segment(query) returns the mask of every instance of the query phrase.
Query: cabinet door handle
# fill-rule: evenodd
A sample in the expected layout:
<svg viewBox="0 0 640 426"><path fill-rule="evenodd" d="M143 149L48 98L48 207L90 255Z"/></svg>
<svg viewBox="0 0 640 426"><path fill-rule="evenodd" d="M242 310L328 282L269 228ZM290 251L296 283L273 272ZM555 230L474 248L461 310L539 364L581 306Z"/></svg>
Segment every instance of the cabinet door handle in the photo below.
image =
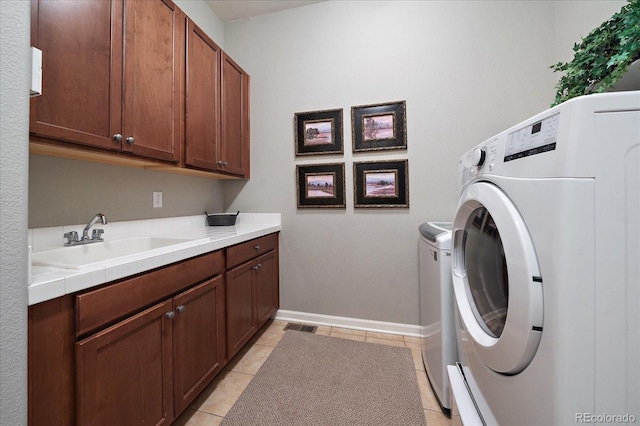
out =
<svg viewBox="0 0 640 426"><path fill-rule="evenodd" d="M165 314L166 318L171 319L173 319L175 317L175 313L174 311L170 311Z"/></svg>
<svg viewBox="0 0 640 426"><path fill-rule="evenodd" d="M118 143L122 141L123 137L121 134L114 134L116 135L112 135L114 136L112 137L114 141L118 142Z"/></svg>
<svg viewBox="0 0 640 426"><path fill-rule="evenodd" d="M225 161L220 160L216 163L220 166L226 166L228 163Z"/></svg>
<svg viewBox="0 0 640 426"><path fill-rule="evenodd" d="M261 246L260 245L256 245L253 247L257 250L260 250Z"/></svg>
<svg viewBox="0 0 640 426"><path fill-rule="evenodd" d="M255 270L259 270L261 268L261 264L258 264L254 266L253 269Z"/></svg>
<svg viewBox="0 0 640 426"><path fill-rule="evenodd" d="M131 136L126 138L126 142L131 145L133 145L135 141L134 137Z"/></svg>
<svg viewBox="0 0 640 426"><path fill-rule="evenodd" d="M177 305L176 311L179 313L181 313L185 311L186 309L187 308L183 305L179 305L178 307Z"/></svg>

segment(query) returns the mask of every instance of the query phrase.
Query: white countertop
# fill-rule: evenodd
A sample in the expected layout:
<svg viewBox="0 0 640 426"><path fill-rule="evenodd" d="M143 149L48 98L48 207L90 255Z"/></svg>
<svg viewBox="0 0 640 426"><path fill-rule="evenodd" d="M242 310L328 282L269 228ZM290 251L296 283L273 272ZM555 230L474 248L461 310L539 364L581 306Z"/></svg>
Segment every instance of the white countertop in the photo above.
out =
<svg viewBox="0 0 640 426"><path fill-rule="evenodd" d="M31 305L140 273L176 262L280 231L281 227L280 214L261 214L241 213L238 217L235 226L207 226L205 215L173 218L118 222L93 226L105 230L103 237L105 241L143 236L172 237L186 238L188 241L109 261L105 261L89 267L76 269L67 269L44 266L32 266L29 288L29 305ZM35 252L64 246L63 234L72 230L82 233L83 225L29 229L29 243Z"/></svg>

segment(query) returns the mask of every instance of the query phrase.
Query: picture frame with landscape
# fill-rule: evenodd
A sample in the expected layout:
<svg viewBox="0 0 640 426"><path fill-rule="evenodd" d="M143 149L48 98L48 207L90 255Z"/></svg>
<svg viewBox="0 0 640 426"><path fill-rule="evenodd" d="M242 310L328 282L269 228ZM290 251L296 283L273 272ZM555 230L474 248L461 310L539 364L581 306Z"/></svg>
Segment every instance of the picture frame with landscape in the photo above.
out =
<svg viewBox="0 0 640 426"><path fill-rule="evenodd" d="M389 161L355 162L353 166L354 180L354 207L359 208L379 208L390 207L409 208L408 171L408 160L399 160L397 161Z"/></svg>
<svg viewBox="0 0 640 426"><path fill-rule="evenodd" d="M344 150L343 145L343 109L333 109L329 110L294 113L294 122L295 156L331 154L343 154Z"/></svg>
<svg viewBox="0 0 640 426"><path fill-rule="evenodd" d="M334 163L332 164L323 164L301 165L296 166L297 208L345 208L345 168L344 163Z"/></svg>
<svg viewBox="0 0 640 426"><path fill-rule="evenodd" d="M406 130L406 101L399 101L388 103L370 105L356 106L351 108L352 127L352 144L353 152L357 152L381 150L407 149Z"/></svg>

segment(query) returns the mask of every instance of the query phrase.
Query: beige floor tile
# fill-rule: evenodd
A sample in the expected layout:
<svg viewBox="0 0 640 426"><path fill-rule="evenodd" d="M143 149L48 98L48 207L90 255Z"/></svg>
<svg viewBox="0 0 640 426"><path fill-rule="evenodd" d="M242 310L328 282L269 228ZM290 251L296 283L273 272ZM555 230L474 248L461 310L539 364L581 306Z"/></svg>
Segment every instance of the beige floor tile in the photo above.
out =
<svg viewBox="0 0 640 426"><path fill-rule="evenodd" d="M331 327L331 333L336 333L354 335L359 336L366 337L366 331L362 330L349 329L347 328Z"/></svg>
<svg viewBox="0 0 640 426"><path fill-rule="evenodd" d="M223 417L218 416L199 411L195 411L188 408L173 424L175 426L218 426L222 423Z"/></svg>
<svg viewBox="0 0 640 426"><path fill-rule="evenodd" d="M409 348L415 347L416 348L421 348L421 339L418 337L408 336L404 336L405 346Z"/></svg>
<svg viewBox="0 0 640 426"><path fill-rule="evenodd" d="M283 331L284 327L288 324L288 321L280 320L270 320L271 322L267 327L270 329L279 330Z"/></svg>
<svg viewBox="0 0 640 426"><path fill-rule="evenodd" d="M425 370L416 370L417 378L421 397L424 410L425 409L439 411L440 409L439 405L434 395L430 385Z"/></svg>
<svg viewBox="0 0 640 426"><path fill-rule="evenodd" d="M366 339L364 335L347 334L345 333L335 332L333 328L331 332L329 335L330 337L334 337L352 340L364 342L365 340Z"/></svg>
<svg viewBox="0 0 640 426"><path fill-rule="evenodd" d="M270 347L275 347L286 332L280 328L281 329L275 328L268 328L265 332L258 336L253 343L261 345L272 346Z"/></svg>
<svg viewBox="0 0 640 426"><path fill-rule="evenodd" d="M365 341L369 343L382 344L390 346L401 347L405 348L404 347L404 343L401 339L400 341L396 340L383 339L374 337L369 337L368 334Z"/></svg>
<svg viewBox="0 0 640 426"><path fill-rule="evenodd" d="M247 351L240 354L234 358L232 362L227 366L229 370L240 373L255 375L259 369L274 349L274 346L267 346L255 343Z"/></svg>
<svg viewBox="0 0 640 426"><path fill-rule="evenodd" d="M428 426L448 426L452 425L451 419L444 414L439 409L438 411L425 409L424 411L426 422Z"/></svg>
<svg viewBox="0 0 640 426"><path fill-rule="evenodd" d="M256 333L251 339L248 343L252 343L259 339L263 334L273 332L284 332L283 328L287 323L283 321L268 320Z"/></svg>
<svg viewBox="0 0 640 426"><path fill-rule="evenodd" d="M219 416L225 416L239 397L254 376L247 374L224 370L220 374L203 392L195 401L190 408L195 409Z"/></svg>
<svg viewBox="0 0 640 426"><path fill-rule="evenodd" d="M317 326L317 328L315 332L315 334L327 336L330 334L331 328L330 326Z"/></svg>
<svg viewBox="0 0 640 426"><path fill-rule="evenodd" d="M424 369L424 365L422 357L422 353L420 349L419 348L409 347L411 350L415 368L418 370L422 370Z"/></svg>
<svg viewBox="0 0 640 426"><path fill-rule="evenodd" d="M366 331L366 337L369 338L385 339L389 340L400 341L404 342L404 339L402 335L393 334L377 332Z"/></svg>

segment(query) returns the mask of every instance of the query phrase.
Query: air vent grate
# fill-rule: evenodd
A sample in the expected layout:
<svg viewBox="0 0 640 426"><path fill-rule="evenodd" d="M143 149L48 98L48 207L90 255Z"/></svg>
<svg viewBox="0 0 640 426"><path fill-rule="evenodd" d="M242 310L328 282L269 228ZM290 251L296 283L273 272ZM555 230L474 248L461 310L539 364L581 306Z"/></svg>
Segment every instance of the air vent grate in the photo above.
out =
<svg viewBox="0 0 640 426"><path fill-rule="evenodd" d="M288 330L300 331L305 332L315 333L317 326L303 325L304 324L294 323L288 323L284 328L285 331Z"/></svg>

